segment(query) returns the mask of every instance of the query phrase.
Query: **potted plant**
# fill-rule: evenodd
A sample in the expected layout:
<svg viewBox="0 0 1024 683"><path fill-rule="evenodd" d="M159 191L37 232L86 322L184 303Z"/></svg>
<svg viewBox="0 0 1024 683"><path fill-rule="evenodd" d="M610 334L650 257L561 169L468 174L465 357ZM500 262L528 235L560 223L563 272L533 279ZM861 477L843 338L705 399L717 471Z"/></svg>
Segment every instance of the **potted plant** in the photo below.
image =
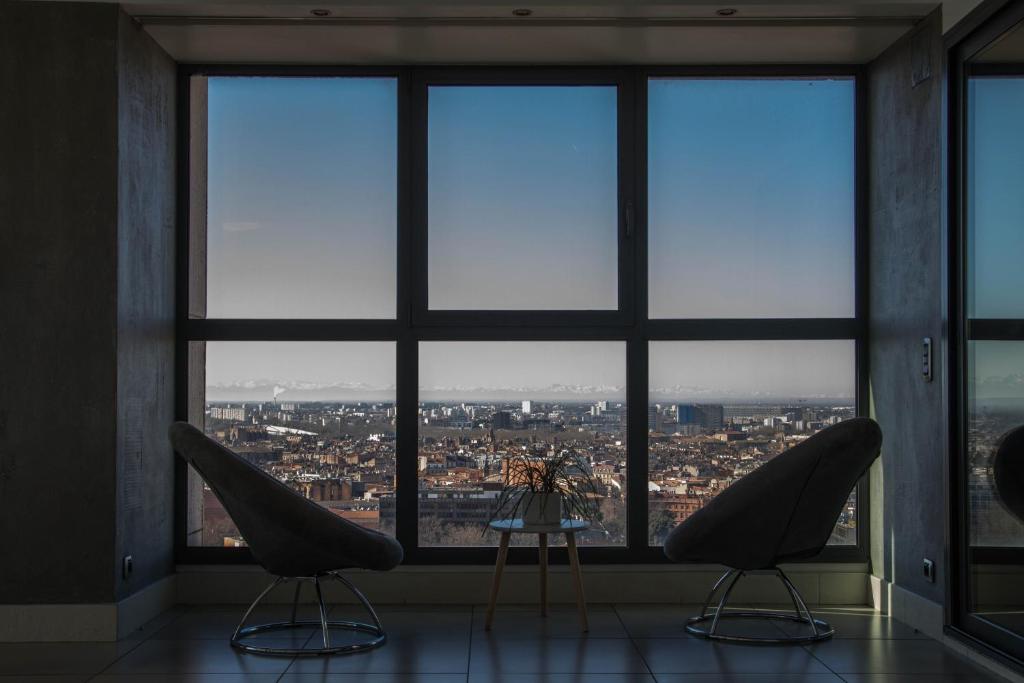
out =
<svg viewBox="0 0 1024 683"><path fill-rule="evenodd" d="M581 456L566 449L556 454L545 456L517 454L508 457L503 464L504 484L491 521L515 519L521 516L525 525L543 525L558 526L564 517L595 521L598 513L593 501L597 498L597 486L591 473L590 464Z"/></svg>

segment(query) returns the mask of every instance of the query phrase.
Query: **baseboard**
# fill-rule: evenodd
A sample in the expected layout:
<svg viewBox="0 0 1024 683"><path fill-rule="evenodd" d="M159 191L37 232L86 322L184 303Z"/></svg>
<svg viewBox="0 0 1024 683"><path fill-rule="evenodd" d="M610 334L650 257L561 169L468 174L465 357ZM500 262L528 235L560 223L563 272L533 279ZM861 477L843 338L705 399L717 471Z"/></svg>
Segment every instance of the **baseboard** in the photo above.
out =
<svg viewBox="0 0 1024 683"><path fill-rule="evenodd" d="M161 579L125 598L117 603L117 639L124 638L176 604L176 592L177 575L172 574Z"/></svg>
<svg viewBox="0 0 1024 683"><path fill-rule="evenodd" d="M879 577L871 576L871 590L873 603L876 609L888 614L943 644L951 650L1005 679L1017 683L1024 683L1024 677L992 659L984 653L973 648L964 642L949 636L944 632L945 618L943 606Z"/></svg>
<svg viewBox="0 0 1024 683"><path fill-rule="evenodd" d="M171 574L116 603L0 605L0 642L54 642L115 641L126 636L174 605L176 576Z"/></svg>
<svg viewBox="0 0 1024 683"><path fill-rule="evenodd" d="M658 604L700 604L725 568L706 565L590 565L583 569L585 591L588 601L596 603L620 602ZM425 566L409 565L385 573L360 571L346 572L350 579L376 604L477 604L487 602L494 567L485 565L461 566ZM178 566L177 602L184 604L248 603L270 582L271 578L255 566L204 566ZM810 605L865 605L869 603L868 575L865 563L844 564L805 564L786 566L785 570ZM505 567L500 596L502 604L531 604L537 600L537 567L530 565L513 565ZM787 603L788 597L777 577L766 575L750 575L739 583L734 593L734 603L772 604ZM549 600L554 603L572 603L575 599L566 566L552 566L549 572ZM353 600L346 591L328 582L325 598L338 603ZM269 602L289 602L292 594L282 589L279 595L268 596Z"/></svg>
<svg viewBox="0 0 1024 683"><path fill-rule="evenodd" d="M0 605L0 642L49 642L72 641L116 641L117 629L117 608L115 603L96 604L45 604L23 605Z"/></svg>

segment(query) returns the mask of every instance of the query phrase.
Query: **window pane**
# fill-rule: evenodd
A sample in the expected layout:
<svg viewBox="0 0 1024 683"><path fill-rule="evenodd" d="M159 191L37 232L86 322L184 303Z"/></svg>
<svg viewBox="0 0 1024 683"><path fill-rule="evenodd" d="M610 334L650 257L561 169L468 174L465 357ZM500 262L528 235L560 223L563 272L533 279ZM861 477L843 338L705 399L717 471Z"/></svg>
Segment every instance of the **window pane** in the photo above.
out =
<svg viewBox="0 0 1024 683"><path fill-rule="evenodd" d="M430 309L617 309L617 178L616 87L435 86L429 89L429 253L428 280Z"/></svg>
<svg viewBox="0 0 1024 683"><path fill-rule="evenodd" d="M425 342L420 344L419 507L419 545L424 546L497 545L497 535L484 529L495 510L509 458L520 455L568 454L581 457L597 484L593 505L600 522L578 538L581 544L614 545L625 543L626 433L624 342ZM512 543L536 545L536 535L515 535ZM565 541L552 537L551 543Z"/></svg>
<svg viewBox="0 0 1024 683"><path fill-rule="evenodd" d="M205 403L205 432L291 487L340 516L373 529L394 534L395 348L394 342L206 342L205 347L205 396L192 397ZM219 546L244 545L244 540L211 491L199 486L196 495L202 496L202 545ZM200 352L204 343L193 342Z"/></svg>
<svg viewBox="0 0 1024 683"><path fill-rule="evenodd" d="M669 531L740 477L822 428L855 415L855 342L844 340L809 341L749 341L651 342L649 349L650 399L648 410L649 442L649 536L651 545L661 545ZM855 496L851 496L828 543L850 545L856 544Z"/></svg>
<svg viewBox="0 0 1024 683"><path fill-rule="evenodd" d="M999 501L992 475L993 460L998 443L1007 432L1024 424L1024 341L976 341L968 343L967 373L968 403L967 461L969 469L969 541L972 546L989 547L1024 547L1024 525L1005 509Z"/></svg>
<svg viewBox="0 0 1024 683"><path fill-rule="evenodd" d="M649 315L655 318L853 317L854 313L854 84L853 80L803 79L652 79L649 83Z"/></svg>
<svg viewBox="0 0 1024 683"><path fill-rule="evenodd" d="M1024 249L1024 164L1024 135L1020 134L1021 116L1024 111L1024 77L1001 77L997 78L973 78L969 80L968 148L967 251L969 257L967 296L968 316L982 318L1024 318L1024 269L1020 268Z"/></svg>
<svg viewBox="0 0 1024 683"><path fill-rule="evenodd" d="M209 78L208 123L207 316L214 318L394 318L396 305L397 91L395 79L333 78L228 78Z"/></svg>

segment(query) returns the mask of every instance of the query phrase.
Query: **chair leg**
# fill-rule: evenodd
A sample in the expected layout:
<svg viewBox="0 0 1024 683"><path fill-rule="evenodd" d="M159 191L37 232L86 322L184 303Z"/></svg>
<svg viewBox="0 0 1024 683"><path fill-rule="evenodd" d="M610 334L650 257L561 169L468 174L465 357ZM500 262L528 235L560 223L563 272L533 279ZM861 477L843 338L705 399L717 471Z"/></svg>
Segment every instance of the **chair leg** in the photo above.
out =
<svg viewBox="0 0 1024 683"><path fill-rule="evenodd" d="M823 640L832 637L834 630L828 623L813 617L799 592L783 571L777 567L773 569L785 587L794 605L795 614L764 610L726 611L732 591L745 572L738 570L730 570L717 581L706 601L700 615L688 619L686 629L689 633L710 639L737 642L773 644L799 644ZM721 620L739 618L779 620L810 625L811 635L801 635L774 637L728 635L717 632ZM713 615L708 614L708 608L714 596L727 581L727 585ZM702 626L711 620L710 628Z"/></svg>
<svg viewBox="0 0 1024 683"><path fill-rule="evenodd" d="M801 619L810 625L813 636L818 636L818 628L815 619L807 607L802 597L785 573L780 568L776 568L779 576L781 580L787 589L795 605L797 605L797 614Z"/></svg>
<svg viewBox="0 0 1024 683"><path fill-rule="evenodd" d="M364 595L352 584L337 572L329 572L324 575L305 577L277 577L256 599L250 606L231 638L232 647L249 653L290 657L335 654L350 654L366 651L383 645L386 641L386 635L375 612ZM313 581L316 590L319 613L319 620L297 620L297 601L301 589L297 586L293 600L291 620L248 626L244 625L257 605L276 587L291 578L295 578L301 587L301 581ZM323 598L320 579L324 576L334 576L353 593L372 618L373 624L354 621L335 620L331 621L327 619L328 610ZM298 628L319 628L322 632L324 645L320 648L292 648L258 646L259 641L245 641L247 637L260 633L284 631ZM331 645L330 628L369 634L369 638L363 641L341 645Z"/></svg>
<svg viewBox="0 0 1024 683"><path fill-rule="evenodd" d="M298 579L296 582L296 586L293 599L291 615L291 620L290 620L292 624L296 623L297 613L297 608L299 601L300 594L302 585L302 579Z"/></svg>
<svg viewBox="0 0 1024 683"><path fill-rule="evenodd" d="M383 634L383 629L377 614L368 600L362 592L343 576L338 571L330 572L333 577L345 585L357 598L373 620L374 627Z"/></svg>
<svg viewBox="0 0 1024 683"><path fill-rule="evenodd" d="M724 584L726 580L739 570L729 569L717 580L711 591L708 595L702 607L700 615L702 617L706 616L708 608L720 587Z"/></svg>
<svg viewBox="0 0 1024 683"><path fill-rule="evenodd" d="M727 604L732 591L738 582L745 574L741 571L736 571L734 577L724 592L717 606L709 633L712 637L717 634L717 627Z"/></svg>
<svg viewBox="0 0 1024 683"><path fill-rule="evenodd" d="M327 610L323 598L319 577L313 578L318 604L323 640L324 649L330 649L330 635L327 617Z"/></svg>
<svg viewBox="0 0 1024 683"><path fill-rule="evenodd" d="M243 630L245 623L255 608L263 599L267 595L283 581L285 581L284 577L275 577L274 581L264 589L250 605L235 630L232 636L232 643L239 639L240 634Z"/></svg>

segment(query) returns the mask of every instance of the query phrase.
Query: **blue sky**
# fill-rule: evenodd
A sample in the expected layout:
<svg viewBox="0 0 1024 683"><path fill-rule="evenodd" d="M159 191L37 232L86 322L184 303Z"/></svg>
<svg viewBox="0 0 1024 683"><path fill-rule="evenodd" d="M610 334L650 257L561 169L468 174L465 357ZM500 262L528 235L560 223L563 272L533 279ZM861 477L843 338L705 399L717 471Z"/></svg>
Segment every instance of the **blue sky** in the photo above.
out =
<svg viewBox="0 0 1024 683"><path fill-rule="evenodd" d="M431 307L449 309L617 309L617 240L618 222L617 175L616 88L608 86L566 87L471 87L446 86L429 88L429 294Z"/></svg>
<svg viewBox="0 0 1024 683"><path fill-rule="evenodd" d="M713 317L850 316L853 312L853 82L848 80L729 80L654 80L650 86L650 271L652 316ZM393 317L395 313L397 169L397 84L390 79L218 78L209 80L208 317ZM435 86L429 91L429 292L435 308L614 309L617 305L617 94L611 86L537 87ZM701 386L728 397L770 392L782 397L852 394L851 345L683 345L651 359L665 380L652 379L652 387ZM424 344L422 387L574 385L624 387L623 344ZM221 344L209 355L209 385L265 378L330 384L344 380L380 387L394 386L393 347L362 348L344 344Z"/></svg>
<svg viewBox="0 0 1024 683"><path fill-rule="evenodd" d="M209 78L208 151L208 317L346 317L391 318L395 315L396 270L397 88L393 79L245 78Z"/></svg>
<svg viewBox="0 0 1024 683"><path fill-rule="evenodd" d="M967 287L969 316L983 318L1024 318L1024 164L1024 136L1020 132L1020 124L1024 114L1024 78L971 78L969 87L968 230L969 282Z"/></svg>
<svg viewBox="0 0 1024 683"><path fill-rule="evenodd" d="M651 317L851 317L854 312L854 89L853 80L719 79L660 79L649 82L649 306Z"/></svg>

